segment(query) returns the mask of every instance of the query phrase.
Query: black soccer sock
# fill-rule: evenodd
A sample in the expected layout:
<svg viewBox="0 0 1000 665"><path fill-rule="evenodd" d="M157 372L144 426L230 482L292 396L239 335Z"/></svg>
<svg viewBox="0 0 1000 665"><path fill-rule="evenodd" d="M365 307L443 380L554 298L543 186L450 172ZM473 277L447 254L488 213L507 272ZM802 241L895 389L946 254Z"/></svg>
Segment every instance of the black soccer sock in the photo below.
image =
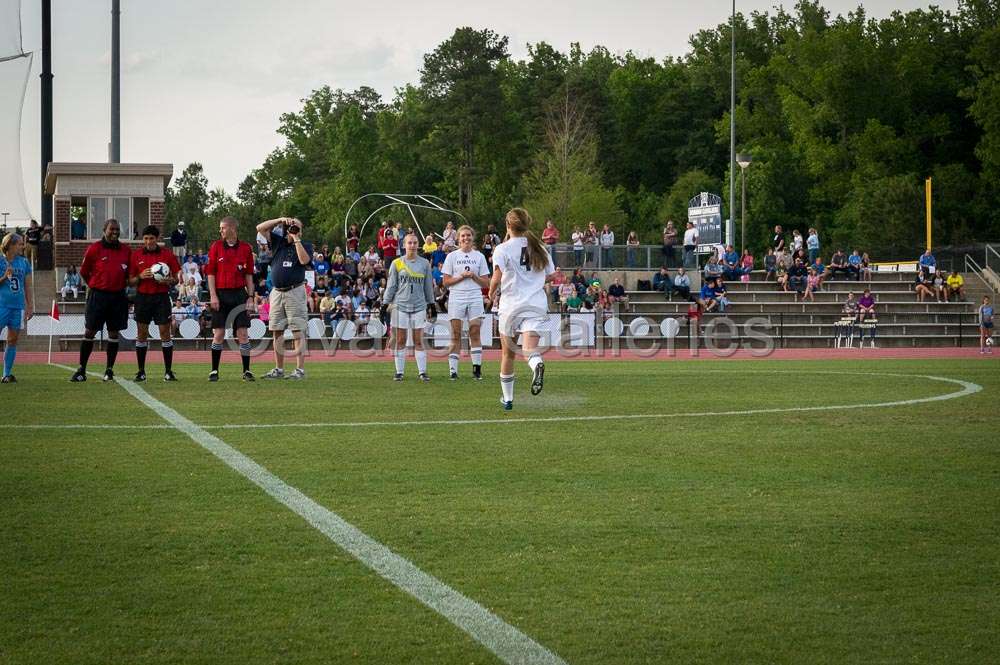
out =
<svg viewBox="0 0 1000 665"><path fill-rule="evenodd" d="M240 344L240 351L242 364L243 368L243 372L250 372L250 357L251 345L248 343L245 344Z"/></svg>
<svg viewBox="0 0 1000 665"><path fill-rule="evenodd" d="M113 369L117 357L119 346L118 340L112 340L108 342L106 355L107 357L107 369Z"/></svg>
<svg viewBox="0 0 1000 665"><path fill-rule="evenodd" d="M172 371L173 350L173 341L171 340L163 341L161 345L165 369L166 373Z"/></svg>
<svg viewBox="0 0 1000 665"><path fill-rule="evenodd" d="M85 339L81 342L80 349L80 357L79 361L80 367L86 370L94 345L94 341L91 339Z"/></svg>
<svg viewBox="0 0 1000 665"><path fill-rule="evenodd" d="M211 353L212 371L217 372L218 370L221 358L223 346L222 344L218 344L213 342L211 346Z"/></svg>
<svg viewBox="0 0 1000 665"><path fill-rule="evenodd" d="M148 346L147 342L136 341L135 348L138 367L139 372L145 372L145 365Z"/></svg>

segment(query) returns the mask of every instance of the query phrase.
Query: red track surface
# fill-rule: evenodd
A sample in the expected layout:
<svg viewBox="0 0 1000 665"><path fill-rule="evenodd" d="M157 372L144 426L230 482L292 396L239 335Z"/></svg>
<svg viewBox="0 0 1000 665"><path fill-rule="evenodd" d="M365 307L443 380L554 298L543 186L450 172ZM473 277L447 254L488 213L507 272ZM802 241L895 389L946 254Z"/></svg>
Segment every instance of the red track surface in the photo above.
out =
<svg viewBox="0 0 1000 665"><path fill-rule="evenodd" d="M694 360L757 360L896 359L927 359L982 358L977 348L967 347L963 348L948 347L944 348L828 349L811 348L797 349L778 349L765 356L754 355L743 349L726 358L701 349L696 356L684 348L670 352L662 350L650 355L624 349L619 351L590 349L572 353L546 352L545 357L554 360ZM391 353L385 350L354 354L349 351L340 351L332 355L320 350L310 352L305 364L335 362L391 362ZM175 350L174 361L180 363L210 363L210 350ZM45 364L49 356L46 352L20 352L17 357L17 364ZM76 367L78 361L78 352L53 352L52 362ZM255 366L271 366L273 356L269 351L253 358ZM104 353L95 351L90 364L97 369L104 364ZM239 356L237 352L225 351L222 362L239 364ZM434 349L428 355L442 362L446 359L447 352L442 349ZM484 360L498 360L499 350L483 350ZM159 350L154 346L150 351L150 359L153 364L160 362ZM134 360L134 354L129 351L119 353L119 359L128 362ZM468 362L467 355L463 352L463 361Z"/></svg>

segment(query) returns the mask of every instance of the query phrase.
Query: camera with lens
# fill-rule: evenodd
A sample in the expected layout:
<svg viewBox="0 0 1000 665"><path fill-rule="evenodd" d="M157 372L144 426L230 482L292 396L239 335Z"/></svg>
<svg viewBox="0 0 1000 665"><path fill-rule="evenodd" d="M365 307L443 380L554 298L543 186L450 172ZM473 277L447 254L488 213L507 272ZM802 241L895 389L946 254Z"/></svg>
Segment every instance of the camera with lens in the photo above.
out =
<svg viewBox="0 0 1000 665"><path fill-rule="evenodd" d="M284 228L285 234L297 234L301 231L298 225L293 223L285 223Z"/></svg>

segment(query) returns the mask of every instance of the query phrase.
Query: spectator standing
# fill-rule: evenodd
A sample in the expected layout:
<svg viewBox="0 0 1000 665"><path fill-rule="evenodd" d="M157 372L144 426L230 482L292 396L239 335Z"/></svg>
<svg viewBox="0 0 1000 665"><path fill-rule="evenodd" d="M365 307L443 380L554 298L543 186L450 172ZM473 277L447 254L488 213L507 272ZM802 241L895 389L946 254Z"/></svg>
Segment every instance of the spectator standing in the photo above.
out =
<svg viewBox="0 0 1000 665"><path fill-rule="evenodd" d="M807 236L806 244L808 252L809 262L813 263L819 255L820 249L820 242L816 228L810 228L808 238Z"/></svg>
<svg viewBox="0 0 1000 665"><path fill-rule="evenodd" d="M637 253L640 243L637 235L635 231L630 231L627 237L626 244L627 266L630 268L635 268L637 263Z"/></svg>
<svg viewBox="0 0 1000 665"><path fill-rule="evenodd" d="M688 222L686 228L683 239L683 265L686 269L690 269L696 267L696 263L695 252L697 248L698 240L698 233L693 223Z"/></svg>
<svg viewBox="0 0 1000 665"><path fill-rule="evenodd" d="M26 230L24 236L25 245L24 250L24 256L33 269L37 260L37 254L42 235L42 229L36 220L32 219L29 224L29 226Z"/></svg>
<svg viewBox="0 0 1000 665"><path fill-rule="evenodd" d="M662 248L661 248L663 264L670 268L674 267L676 258L674 253L677 242L678 232L672 220L668 220L666 225L663 230L662 239Z"/></svg>
<svg viewBox="0 0 1000 665"><path fill-rule="evenodd" d="M442 239L441 246L445 253L451 252L456 249L458 245L457 238L457 233L453 223L450 221L446 223L446 227L442 234Z"/></svg>
<svg viewBox="0 0 1000 665"><path fill-rule="evenodd" d="M487 231L484 235L481 245L481 249L488 262L492 262L492 255L494 250L502 242L496 231L495 225L491 224L487 227Z"/></svg>
<svg viewBox="0 0 1000 665"><path fill-rule="evenodd" d="M558 242L561 235L551 219L547 219L542 235L542 241L543 243L549 251L550 255L555 256L554 252L555 246Z"/></svg>
<svg viewBox="0 0 1000 665"><path fill-rule="evenodd" d="M85 217L82 215L77 217L73 218L71 225L71 239L76 240L86 240L87 232Z"/></svg>
<svg viewBox="0 0 1000 665"><path fill-rule="evenodd" d="M605 224L602 229L599 238L601 250L602 268L607 269L613 267L613 258L615 237L614 232L610 229L609 225Z"/></svg>
<svg viewBox="0 0 1000 665"><path fill-rule="evenodd" d="M582 267L584 262L584 240L585 236L583 232L580 231L579 227L574 227L574 229L571 237L573 245L575 264L577 268Z"/></svg>
<svg viewBox="0 0 1000 665"><path fill-rule="evenodd" d="M778 264L785 264L785 259L786 247L784 234L780 225L776 225L774 228L774 234L772 238L771 245Z"/></svg>
<svg viewBox="0 0 1000 665"><path fill-rule="evenodd" d="M804 249L804 241L802 236L799 230L795 229L792 232L792 244L791 249L793 253Z"/></svg>
<svg viewBox="0 0 1000 665"><path fill-rule="evenodd" d="M600 236L598 231L594 222L590 222L587 229L584 234L585 258L585 265L592 268L597 262L597 252Z"/></svg>
<svg viewBox="0 0 1000 665"><path fill-rule="evenodd" d="M936 259L929 248L919 257L919 265L921 269L929 273L934 273L936 270Z"/></svg>
<svg viewBox="0 0 1000 665"><path fill-rule="evenodd" d="M360 241L358 228L357 224L351 224L346 235L346 247L348 253L354 253L358 251Z"/></svg>
<svg viewBox="0 0 1000 665"><path fill-rule="evenodd" d="M186 230L184 221L180 221L177 226L171 234L170 238L170 242L173 253L179 260L185 256L187 249L188 234Z"/></svg>

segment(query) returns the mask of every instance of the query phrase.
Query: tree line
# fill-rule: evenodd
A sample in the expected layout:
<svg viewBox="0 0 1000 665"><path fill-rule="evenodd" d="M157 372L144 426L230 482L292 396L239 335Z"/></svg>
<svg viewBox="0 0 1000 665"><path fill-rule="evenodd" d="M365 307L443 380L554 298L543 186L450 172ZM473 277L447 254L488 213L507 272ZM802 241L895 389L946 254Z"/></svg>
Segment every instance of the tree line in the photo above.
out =
<svg viewBox="0 0 1000 665"><path fill-rule="evenodd" d="M356 197L369 192L428 193L452 202L477 229L498 221L510 206L525 205L537 219L553 218L566 238L574 225L609 223L618 234L635 229L643 242L658 243L665 220L685 221L687 200L702 190L721 194L728 217L730 23L692 34L686 56L660 59L613 53L599 46L585 52L575 43L564 53L546 43L529 44L523 60L511 57L508 38L487 29L461 28L424 57L419 82L403 85L387 100L367 86L350 91L320 87L303 100L301 108L281 115L278 132L286 141L245 177L234 194L210 188L199 163L190 164L171 186L167 201L167 228L184 219L198 238L212 239L217 218L227 213L251 221L287 214L301 217L318 237L335 242L342 235L344 214ZM924 179L933 178L936 245L1000 238L1000 1L962 0L954 13L932 7L871 19L863 9L834 17L818 3L806 0L789 12L782 9L736 16L736 149L754 156L746 173L747 245L762 248L772 226L821 229L827 245L861 246L881 256L912 253L923 241ZM381 215L404 220L397 208ZM375 208L360 206L361 220Z"/></svg>

